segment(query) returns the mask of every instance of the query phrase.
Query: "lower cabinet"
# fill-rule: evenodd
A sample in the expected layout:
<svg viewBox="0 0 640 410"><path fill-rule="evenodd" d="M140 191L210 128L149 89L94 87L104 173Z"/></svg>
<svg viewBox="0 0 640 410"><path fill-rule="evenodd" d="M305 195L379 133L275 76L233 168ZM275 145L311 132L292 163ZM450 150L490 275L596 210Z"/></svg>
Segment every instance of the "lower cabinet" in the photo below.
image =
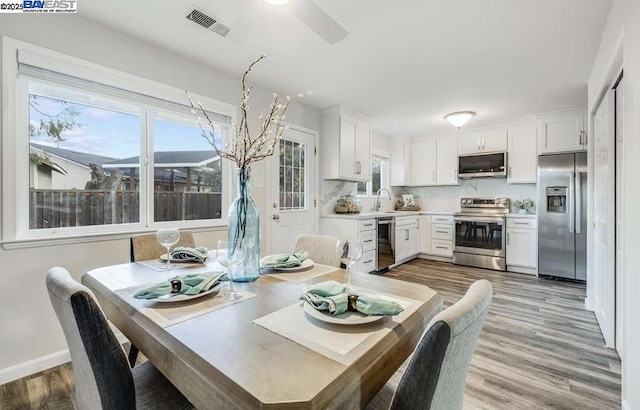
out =
<svg viewBox="0 0 640 410"><path fill-rule="evenodd" d="M415 256L418 252L418 216L413 216L411 217L396 217L395 224L396 222L395 235L395 262L398 263Z"/></svg>
<svg viewBox="0 0 640 410"><path fill-rule="evenodd" d="M419 217L418 234L418 252L423 254L427 254L431 252L432 243L431 234L431 216L427 215L422 215Z"/></svg>
<svg viewBox="0 0 640 410"><path fill-rule="evenodd" d="M368 273L375 270L377 241L376 219L368 219L358 220L352 217L346 217L344 218L321 218L320 227L321 234L346 238L359 238L363 246L363 254L354 268L358 271Z"/></svg>
<svg viewBox="0 0 640 410"><path fill-rule="evenodd" d="M418 242L419 246L418 250L420 254L449 258L453 257L453 238L454 234L453 217L449 215L421 215L419 219L419 238Z"/></svg>
<svg viewBox="0 0 640 410"><path fill-rule="evenodd" d="M515 218L507 218L506 241L506 258L507 270L517 272L531 274L536 274L537 266L537 219Z"/></svg>

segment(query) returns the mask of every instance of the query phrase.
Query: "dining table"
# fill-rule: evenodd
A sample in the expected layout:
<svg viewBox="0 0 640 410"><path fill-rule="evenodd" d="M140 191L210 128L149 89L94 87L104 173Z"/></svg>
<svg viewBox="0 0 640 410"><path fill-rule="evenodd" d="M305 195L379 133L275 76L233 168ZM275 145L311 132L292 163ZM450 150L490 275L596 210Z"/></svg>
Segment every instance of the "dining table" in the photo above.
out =
<svg viewBox="0 0 640 410"><path fill-rule="evenodd" d="M300 298L306 285L331 280L347 283L347 271L317 263L301 271L267 271L254 282L234 283L234 289L244 295L233 301L221 296L228 284L223 282L208 294L179 301L138 299L133 296L142 289L187 273L221 272L222 268L214 259L203 264L187 264L172 270L163 269L158 261L135 262L97 268L82 275L81 282L91 289L108 319L198 409L304 408L315 409L365 407L413 351L432 318L442 310L442 298L430 287L377 275L351 271L351 283L354 293L372 295L399 303L404 309L399 315L370 317L357 314L344 322L319 312L309 312Z"/></svg>

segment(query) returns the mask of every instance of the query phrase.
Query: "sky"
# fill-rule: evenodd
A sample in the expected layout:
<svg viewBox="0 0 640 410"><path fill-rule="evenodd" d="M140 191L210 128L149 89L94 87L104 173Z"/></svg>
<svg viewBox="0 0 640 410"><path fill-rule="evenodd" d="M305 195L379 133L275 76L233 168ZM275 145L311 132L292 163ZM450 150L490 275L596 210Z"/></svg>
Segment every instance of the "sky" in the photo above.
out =
<svg viewBox="0 0 640 410"><path fill-rule="evenodd" d="M75 109L80 114L74 119L80 126L61 134L65 141L60 142L59 148L117 158L124 158L136 156L140 154L141 129L139 116L76 103L69 103L65 104L47 97L38 96L36 100L37 110L32 106L30 110L30 122L36 126L42 118L47 118L37 111L50 115L56 115L68 107ZM154 151L173 151L212 150L211 145L203 138L199 127L187 125L156 119L154 123ZM45 145L56 146L54 138L46 136L32 136L31 142Z"/></svg>

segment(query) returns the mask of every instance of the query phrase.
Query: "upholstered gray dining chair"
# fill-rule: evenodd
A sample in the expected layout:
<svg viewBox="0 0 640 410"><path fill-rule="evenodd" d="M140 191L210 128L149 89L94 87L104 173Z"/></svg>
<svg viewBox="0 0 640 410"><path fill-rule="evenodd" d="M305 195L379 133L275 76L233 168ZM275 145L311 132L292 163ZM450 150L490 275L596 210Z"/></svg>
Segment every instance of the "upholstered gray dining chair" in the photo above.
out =
<svg viewBox="0 0 640 410"><path fill-rule="evenodd" d="M462 299L433 318L418 344L390 401L392 388L388 382L367 407L377 409L388 408L385 404L391 401L390 410L415 410L420 409L455 410L463 408L464 391L468 370L476 343L481 331L492 300L492 284L486 280L479 280L472 284Z"/></svg>
<svg viewBox="0 0 640 410"><path fill-rule="evenodd" d="M108 324L92 293L88 288L74 280L66 269L54 266L47 274L46 283L51 302L61 324L70 350L74 375L77 406L81 409L185 409L194 409L191 404L151 363L147 362L132 369L129 368L124 352Z"/></svg>
<svg viewBox="0 0 640 410"><path fill-rule="evenodd" d="M156 234L155 233L132 236L130 240L130 258L131 262L155 259L166 253L166 248L165 248L157 242ZM174 247L195 247L193 235L190 231L186 231L180 230L180 238L178 242Z"/></svg>
<svg viewBox="0 0 640 410"><path fill-rule="evenodd" d="M294 248L294 252L305 251L309 252L309 258L320 264L337 267L341 267L341 261L335 254L335 248L338 238L330 236L306 234L303 234L298 237Z"/></svg>

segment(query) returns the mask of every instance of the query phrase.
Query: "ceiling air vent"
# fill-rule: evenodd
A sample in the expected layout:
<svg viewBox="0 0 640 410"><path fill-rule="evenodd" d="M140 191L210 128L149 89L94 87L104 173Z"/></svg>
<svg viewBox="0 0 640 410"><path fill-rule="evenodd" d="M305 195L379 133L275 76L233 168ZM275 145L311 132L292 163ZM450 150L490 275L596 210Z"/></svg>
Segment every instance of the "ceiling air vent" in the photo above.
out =
<svg viewBox="0 0 640 410"><path fill-rule="evenodd" d="M209 16L200 10L195 9L187 15L186 18L211 31L223 37L226 37L230 30L230 28L213 18Z"/></svg>

